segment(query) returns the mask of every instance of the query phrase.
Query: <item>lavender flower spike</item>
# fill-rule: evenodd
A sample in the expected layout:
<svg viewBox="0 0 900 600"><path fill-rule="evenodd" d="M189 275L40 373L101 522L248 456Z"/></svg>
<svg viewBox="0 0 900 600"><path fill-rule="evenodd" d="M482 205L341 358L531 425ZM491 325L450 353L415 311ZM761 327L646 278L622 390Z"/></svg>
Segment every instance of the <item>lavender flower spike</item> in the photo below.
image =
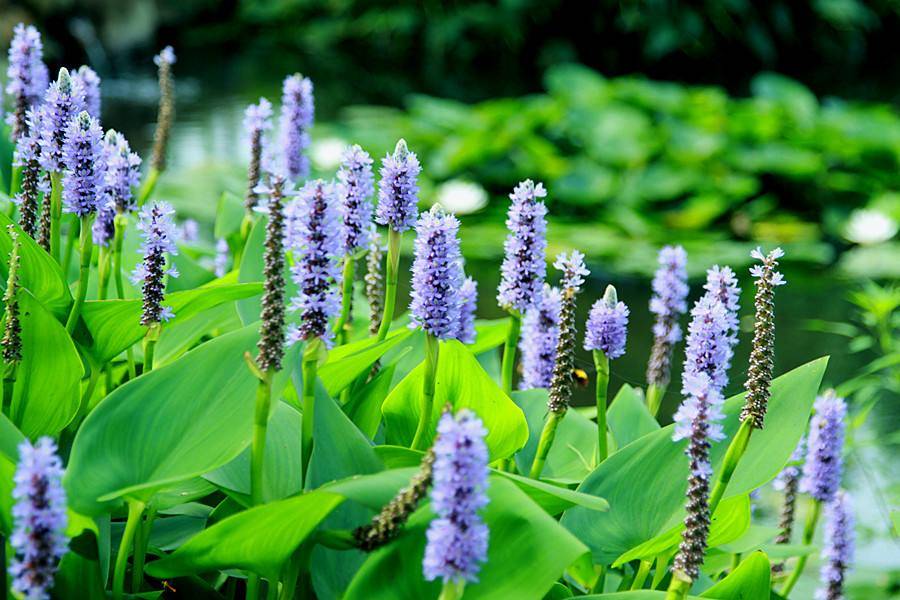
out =
<svg viewBox="0 0 900 600"><path fill-rule="evenodd" d="M475 318L476 316L478 295L477 282L471 277L466 277L459 289L460 305L460 320L456 338L464 344L471 344L475 342L476 338Z"/></svg>
<svg viewBox="0 0 900 600"><path fill-rule="evenodd" d="M412 297L410 305L411 327L420 327L428 334L442 340L454 338L459 331L460 305L459 290L463 281L458 235L459 221L451 214L445 214L438 204L421 215L416 226L415 255L412 270Z"/></svg>
<svg viewBox="0 0 900 600"><path fill-rule="evenodd" d="M300 326L288 332L290 341L307 340L317 337L329 342L332 335L327 323L340 309L340 301L337 286L340 281L340 233L334 186L321 180L316 180L308 183L301 189L296 199L288 207L287 240L296 260L291 268L292 278L298 287L298 294L291 300L290 309L300 313Z"/></svg>
<svg viewBox="0 0 900 600"><path fill-rule="evenodd" d="M99 120L101 115L101 80L95 71L86 65L82 65L79 69L72 74L73 79L78 81L83 91L85 104L85 110L94 118Z"/></svg>
<svg viewBox="0 0 900 600"><path fill-rule="evenodd" d="M530 179L519 183L509 196L512 202L509 208L506 223L509 233L504 243L504 258L501 269L501 282L498 289L497 301L501 307L523 313L540 295L546 273L546 208L542 200L547 194L541 182L536 184Z"/></svg>
<svg viewBox="0 0 900 600"><path fill-rule="evenodd" d="M625 352L629 310L623 302L614 300L615 291L612 287L612 299L608 298L610 286L605 297L596 301L591 310L586 325L584 349L588 351L600 350L610 359L620 358Z"/></svg>
<svg viewBox="0 0 900 600"><path fill-rule="evenodd" d="M342 238L344 254L351 255L368 245L372 219L373 207L370 198L374 191L374 179L372 171L372 158L358 145L353 145L344 152L341 166L337 174L341 201L340 210L343 223Z"/></svg>
<svg viewBox="0 0 900 600"><path fill-rule="evenodd" d="M426 580L431 581L441 578L445 584L460 584L466 582L476 582L481 563L487 559L489 531L478 512L490 502L485 492L488 485L488 452L484 439L487 433L480 419L473 413L464 409L455 417L448 412L442 416L438 425L438 436L434 446L433 486L431 494L431 505L438 518L432 521L427 531L427 542L423 563L423 573Z"/></svg>
<svg viewBox="0 0 900 600"><path fill-rule="evenodd" d="M42 437L34 446L27 440L19 445L19 461L14 478L15 486L13 492L14 506L12 510L14 526L9 542L15 553L8 570L12 578L12 590L26 598L37 600L48 599L61 558L68 551L68 541L65 534L67 524L66 497L61 481L63 470L62 464L56 453L56 446L50 437Z"/></svg>
<svg viewBox="0 0 900 600"><path fill-rule="evenodd" d="M143 307L141 324L150 328L175 316L170 307L161 306L165 295L165 274L176 278L178 274L174 267L166 268L166 254L175 255L178 251L175 241L177 235L172 216L176 211L166 202L157 202L141 208L138 226L144 238L140 250L144 257L143 262L137 265L131 277L133 284L142 283Z"/></svg>
<svg viewBox="0 0 900 600"><path fill-rule="evenodd" d="M666 246L660 250L658 260L660 266L655 275L652 283L653 295L650 302L650 311L656 315L656 320L653 328L654 340L646 376L649 385L664 389L669 383L672 346L683 336L677 319L688 310L686 300L688 292L686 265L687 256L682 246Z"/></svg>
<svg viewBox="0 0 900 600"><path fill-rule="evenodd" d="M375 219L378 224L385 225L398 232L406 231L416 224L418 196L419 190L417 180L421 168L416 154L408 150L405 140L401 139L397 143L393 154L388 154L382 159L381 176L379 187L379 198Z"/></svg>
<svg viewBox="0 0 900 600"><path fill-rule="evenodd" d="M79 82L73 79L65 68L59 70L58 79L49 86L47 90L44 103L41 107L40 123L41 165L46 171L53 173L59 173L64 171L66 167L63 148L70 122L74 119L77 114L85 109L83 90Z"/></svg>
<svg viewBox="0 0 900 600"><path fill-rule="evenodd" d="M825 545L822 551L821 558L825 561L820 572L822 587L816 591L816 600L844 600L843 590L846 573L852 563L855 550L854 517L850 497L843 491L837 493L828 510L828 518L825 530Z"/></svg>
<svg viewBox="0 0 900 600"><path fill-rule="evenodd" d="M98 210L104 187L106 169L102 141L103 134L98 122L84 110L68 124L63 151L64 161L66 168L63 179L63 211L82 217L94 213Z"/></svg>
<svg viewBox="0 0 900 600"><path fill-rule="evenodd" d="M113 130L108 130L103 141L103 152L106 168L104 183L104 195L93 230L94 243L106 247L114 235L114 221L116 215L134 211L136 207L133 197L133 189L139 184L141 159L136 153L132 152L126 138L121 134Z"/></svg>
<svg viewBox="0 0 900 600"><path fill-rule="evenodd" d="M800 486L801 491L810 494L815 500L826 503L834 499L840 485L842 473L842 455L847 407L844 399L837 397L832 389L817 399L814 406L815 413L811 420L807 446L807 454Z"/></svg>
<svg viewBox="0 0 900 600"><path fill-rule="evenodd" d="M48 84L48 72L43 60L43 47L40 34L36 28L19 23L14 29L13 38L9 48L6 92L13 100L14 112L9 115L9 122L12 128L12 139L17 140L30 131L26 112L40 102Z"/></svg>
<svg viewBox="0 0 900 600"><path fill-rule="evenodd" d="M271 102L264 98L260 98L259 103L247 107L244 114L244 127L250 139L250 160L248 168L248 176L247 191L245 197L245 206L248 212L256 207L258 198L255 189L260 180L263 149L263 140L264 132L272 128L271 120L272 112Z"/></svg>
<svg viewBox="0 0 900 600"><path fill-rule="evenodd" d="M527 309L523 318L519 349L521 353L522 377L519 383L519 390L525 390L535 388L549 388L556 360L556 354L559 337L560 314L562 307L562 295L559 289L544 283L543 290L537 298L537 302Z"/></svg>
<svg viewBox="0 0 900 600"><path fill-rule="evenodd" d="M283 156L288 176L295 181L307 176L309 172L309 158L304 154L310 143L309 131L313 124L314 118L314 109L313 86L311 80L295 73L284 80L280 120L281 142Z"/></svg>

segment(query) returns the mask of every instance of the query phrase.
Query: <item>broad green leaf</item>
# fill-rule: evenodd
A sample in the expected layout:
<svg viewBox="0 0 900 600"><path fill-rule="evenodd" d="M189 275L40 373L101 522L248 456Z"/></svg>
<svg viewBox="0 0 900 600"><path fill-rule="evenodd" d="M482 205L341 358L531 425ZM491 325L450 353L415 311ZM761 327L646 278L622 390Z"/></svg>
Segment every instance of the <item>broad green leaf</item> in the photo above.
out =
<svg viewBox="0 0 900 600"><path fill-rule="evenodd" d="M91 339L84 344L87 350L101 363L107 362L141 340L146 334L146 328L140 324L142 301L138 299L132 300L110 300L86 302L82 312L82 318L87 327ZM211 285L187 291L176 292L167 295L163 305L171 307L175 315L169 323L174 324L190 318L206 310L228 302L259 295L262 290L262 285L258 283L249 284Z"/></svg>
<svg viewBox="0 0 900 600"><path fill-rule="evenodd" d="M167 291L170 292L182 291L194 289L207 284L216 279L212 272L205 268L194 258L190 254L185 248L170 259L180 275L176 278L168 278L167 283Z"/></svg>
<svg viewBox="0 0 900 600"><path fill-rule="evenodd" d="M476 330L476 341L468 346L471 353L477 355L500 346L504 344L508 335L509 325L509 318L493 320L479 320L475 322Z"/></svg>
<svg viewBox="0 0 900 600"><path fill-rule="evenodd" d="M389 350L410 336L411 332L407 329L392 331L385 340L379 341L375 338L366 339L337 347L329 351L327 361L319 368L318 375L331 397L336 397L339 393L362 375L368 373L372 365Z"/></svg>
<svg viewBox="0 0 900 600"><path fill-rule="evenodd" d="M167 364L178 358L185 352L196 345L206 336L214 337L243 327L237 315L236 309L233 303L226 303L205 311L190 318L167 324L163 329L155 353L154 364L160 366Z"/></svg>
<svg viewBox="0 0 900 600"><path fill-rule="evenodd" d="M658 423L648 410L645 404L634 388L625 383L620 389L607 411L608 426L618 448L622 448L633 441L660 428Z"/></svg>
<svg viewBox="0 0 900 600"><path fill-rule="evenodd" d="M281 568L294 552L328 514L345 499L340 495L320 490L316 490L302 495L254 507L222 520L191 539L172 554L147 565L146 572L158 579L228 569L243 569L258 573L270 579L276 578Z"/></svg>
<svg viewBox="0 0 900 600"><path fill-rule="evenodd" d="M302 489L302 480L300 456L300 433L302 417L298 411L284 402L277 402L268 423L263 478L263 497L266 502L277 500L299 493ZM232 497L249 506L250 486L250 448L246 448L238 457L216 470L206 474L204 478L219 487L227 490Z"/></svg>
<svg viewBox="0 0 900 600"><path fill-rule="evenodd" d="M216 212L216 218L214 228L214 236L218 239L222 239L227 238L239 231L243 219L246 212L243 206L243 202L234 194L228 191L223 191L219 199Z"/></svg>
<svg viewBox="0 0 900 600"><path fill-rule="evenodd" d="M619 592L600 594L595 594L583 596L579 596L579 600L666 600L666 592L654 590L634 590L636 591ZM687 596L688 600L696 600L700 597L694 596Z"/></svg>
<svg viewBox="0 0 900 600"><path fill-rule="evenodd" d="M0 532L8 536L12 528L12 519L11 512L13 503L12 494L14 483L13 479L18 459L18 445L25 439L22 434L5 415L0 414Z"/></svg>
<svg viewBox="0 0 900 600"><path fill-rule="evenodd" d="M703 598L710 598L718 600L756 600L768 597L771 583L771 564L764 552L754 552L745 558L734 571L710 588L699 595Z"/></svg>
<svg viewBox="0 0 900 600"><path fill-rule="evenodd" d="M490 478L488 493L490 502L483 515L490 532L488 559L481 569L478 583L466 585L465 596L472 599L541 599L568 566L588 549L509 481L495 476ZM344 596L346 600L366 599L371 600L403 598L432 599L439 595L440 582L425 582L420 567L424 552L426 527L434 517L429 505L418 509L396 541L371 553L351 583ZM511 569L510 565L528 566Z"/></svg>
<svg viewBox="0 0 900 600"><path fill-rule="evenodd" d="M124 497L146 500L162 489L213 470L235 458L250 442L257 381L244 363L243 352L254 350L258 337L256 327L250 326L201 345L173 363L139 377L118 388L100 402L81 427L74 442L64 481L71 506L83 514L94 515L107 511ZM288 374L281 371L274 382L273 397L279 398Z"/></svg>
<svg viewBox="0 0 900 600"><path fill-rule="evenodd" d="M554 516L575 505L581 506L592 510L605 511L609 509L608 503L602 498L581 493L571 489L542 481L502 471L491 470L498 476L505 477L514 483L536 503L549 514Z"/></svg>
<svg viewBox="0 0 900 600"><path fill-rule="evenodd" d="M606 498L611 509L603 514L575 507L566 512L561 522L591 547L596 563L609 564L621 555L676 526L682 521L688 466L687 457L682 453L686 442L671 441L672 425L644 436L613 454L586 478L578 490ZM774 478L786 462L804 430L828 359L817 359L774 380L765 428L755 432L726 492L726 497L746 494ZM714 474L718 472L730 438L737 432L743 399L742 395L726 400L724 425L726 439L713 445L711 459Z"/></svg>
<svg viewBox="0 0 900 600"><path fill-rule="evenodd" d="M78 411L81 391L80 382L84 374L82 362L74 345L64 326L29 293L24 290L19 294L22 330L21 334L23 357L18 367L13 399L17 420L23 433L31 438L47 435L55 436L72 420Z"/></svg>
<svg viewBox="0 0 900 600"><path fill-rule="evenodd" d="M745 554L757 549L774 539L781 530L776 527L770 527L761 525L751 524L745 533L739 538L726 544L719 544L716 548L724 552L731 553Z"/></svg>
<svg viewBox="0 0 900 600"><path fill-rule="evenodd" d="M389 365L382 368L374 378L358 390L354 389L349 400L343 409L358 428L365 434L368 439L374 439L381 424L381 407L384 398L388 395L395 371L395 365Z"/></svg>
<svg viewBox="0 0 900 600"><path fill-rule="evenodd" d="M464 408L470 409L481 418L488 432L486 442L493 460L510 456L524 445L528 436L528 425L522 412L485 372L465 346L455 340L441 342L432 421L424 438L424 445L430 445L443 407L449 403L454 411ZM421 364L402 380L386 398L383 408L386 424L386 439L388 443L409 446L412 441L421 410L422 390L425 366Z"/></svg>
<svg viewBox="0 0 900 600"><path fill-rule="evenodd" d="M72 297L67 283L58 263L16 224L15 228L21 245L19 275L20 284L27 289L59 320L64 321L68 314L72 301ZM0 214L0 252L3 283L8 279L8 258L13 245L7 228L12 222L6 214Z"/></svg>
<svg viewBox="0 0 900 600"><path fill-rule="evenodd" d="M597 425L574 410L568 410L558 427L555 440L549 454L541 478L566 483L579 483L596 467L597 439ZM547 414L547 389L534 389L533 390L514 392L512 397L526 415L529 429L528 443L516 456L516 464L520 473L529 473Z"/></svg>

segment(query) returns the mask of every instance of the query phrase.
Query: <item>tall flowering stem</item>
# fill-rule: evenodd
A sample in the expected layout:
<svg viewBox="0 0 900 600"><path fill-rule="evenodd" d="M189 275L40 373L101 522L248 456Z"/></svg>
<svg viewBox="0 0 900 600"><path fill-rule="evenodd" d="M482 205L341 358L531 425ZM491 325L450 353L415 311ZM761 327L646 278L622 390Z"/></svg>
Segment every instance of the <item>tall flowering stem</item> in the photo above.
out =
<svg viewBox="0 0 900 600"><path fill-rule="evenodd" d="M563 271L560 287L562 291L562 302L560 316L560 330L553 373L549 390L548 409L549 413L544 425L530 472L530 477L539 479L553 443L558 425L567 411L572 394L574 362L577 334L575 317L576 307L576 297L584 283L584 277L590 273L584 264L584 254L574 250L570 255L560 254L554 264L555 268Z"/></svg>
<svg viewBox="0 0 900 600"><path fill-rule="evenodd" d="M296 182L309 175L309 160L305 153L310 144L310 138L309 131L313 124L314 118L314 108L313 85L310 79L297 73L286 77L283 83L281 112L280 117L281 148L287 175L292 181Z"/></svg>
<svg viewBox="0 0 900 600"><path fill-rule="evenodd" d="M300 325L289 332L289 340L305 342L302 364L303 385L302 394L303 417L302 436L302 462L304 475L312 452L315 402L315 386L318 365L327 357L327 347L333 335L328 322L338 312L339 304L336 288L339 282L340 233L334 186L317 179L306 184L288 207L287 218L287 240L295 258L291 275L298 288L298 294L292 299L291 309L300 313Z"/></svg>
<svg viewBox="0 0 900 600"><path fill-rule="evenodd" d="M285 311L284 300L285 290L284 269L285 265L284 244L284 199L288 184L281 174L271 174L268 185L259 185L256 190L269 196L264 259L264 287L261 316L260 337L254 371L259 379L256 402L251 451L251 499L254 505L264 503L263 491L264 455L272 389L272 378L281 367L284 354L285 336Z"/></svg>
<svg viewBox="0 0 900 600"><path fill-rule="evenodd" d="M764 264L751 267L750 272L756 279L755 318L754 334L745 389L747 389L746 401L741 413L741 424L730 444L711 495L710 504L714 510L723 497L731 478L748 446L753 429L761 428L769 397L774 365L774 325L772 301L774 288L786 282L780 273L774 270L784 252L778 247L765 256L758 248L750 253ZM734 279L731 272L721 273L707 281L707 286L715 284L721 287L722 281ZM730 324L734 336L737 329L736 320Z"/></svg>
<svg viewBox="0 0 900 600"><path fill-rule="evenodd" d="M515 356L521 329L522 317L530 307L538 301L543 288L546 271L546 207L543 200L547 195L542 183L525 180L517 185L509 196L512 202L509 208L506 223L509 233L504 243L504 258L501 268L501 281L498 288L497 303L511 315L511 321L504 347L501 369L501 386L508 395L512 393L515 368Z"/></svg>
<svg viewBox="0 0 900 600"><path fill-rule="evenodd" d="M843 468L842 455L845 433L847 409L844 399L837 396L832 389L817 399L814 406L815 415L811 418L807 446L807 452L799 487L800 491L809 494L812 501L807 516L802 539L804 545L811 545L823 507L835 500L839 491ZM782 596L787 597L801 576L809 556L801 556L781 591Z"/></svg>
<svg viewBox="0 0 900 600"><path fill-rule="evenodd" d="M138 195L138 205L142 206L153 194L159 175L165 170L167 146L175 116L175 87L172 67L176 61L176 56L172 46L167 46L153 59L158 69L159 99L157 119L149 171L146 179Z"/></svg>
<svg viewBox="0 0 900 600"><path fill-rule="evenodd" d="M40 34L35 27L20 23L14 27L13 36L8 53L7 83L5 91L12 98L13 112L8 116L12 131L12 140L17 141L31 130L27 117L27 111L39 103L48 85L48 73L43 61L43 47Z"/></svg>
<svg viewBox="0 0 900 600"><path fill-rule="evenodd" d="M375 219L376 223L388 227L388 253L386 269L386 283L383 312L377 336L379 340L385 339L390 329L395 308L399 273L399 260L401 234L415 225L419 190L417 181L421 168L416 154L408 150L405 140L401 139L397 142L394 152L385 156L382 161L379 197Z"/></svg>
<svg viewBox="0 0 900 600"><path fill-rule="evenodd" d="M423 563L423 575L429 582L440 578L443 582L442 599L448 600L460 598L466 582L477 582L480 566L487 558L489 530L479 513L490 502L486 492L488 485L488 451L484 439L487 433L480 419L473 412L463 409L455 418L449 411L443 414L438 425L438 436L434 446L433 485L431 495L431 507L438 517L431 522L426 534L427 541Z"/></svg>
<svg viewBox="0 0 900 600"><path fill-rule="evenodd" d="M598 464L606 459L608 454L607 427L608 386L610 374L609 361L621 357L625 351L629 310L623 302L618 301L616 289L611 285L607 287L603 298L595 302L590 312L586 325L584 349L592 352L596 370L596 395L598 438Z"/></svg>
<svg viewBox="0 0 900 600"><path fill-rule="evenodd" d="M335 326L335 332L342 344L348 341L351 320L356 258L367 247L372 227L372 216L373 210L370 198L374 191L374 180L372 172L372 159L359 145L353 145L344 152L341 166L337 173L340 202L339 208L342 221L342 229L341 233L343 250L342 299L341 311Z"/></svg>
<svg viewBox="0 0 900 600"><path fill-rule="evenodd" d="M12 534L8 541L15 555L9 566L9 572L12 577L11 588L18 596L31 599L48 599L53 585L55 575L62 557L68 550L68 542L65 532L67 524L66 496L61 481L63 467L54 442L48 437L42 437L33 445L27 440L18 445L19 459L14 478L12 517L14 522Z"/></svg>
<svg viewBox="0 0 900 600"><path fill-rule="evenodd" d="M820 556L824 561L820 571L821 586L816 593L816 600L843 600L844 596L843 591L846 574L852 562L855 549L854 525L855 521L849 496L844 492L839 492L829 505L825 536L825 545Z"/></svg>
<svg viewBox="0 0 900 600"><path fill-rule="evenodd" d="M652 282L653 294L650 301L650 311L657 316L653 327L654 339L646 375L648 385L647 392L647 403L651 414L655 416L658 411L670 378L670 366L673 347L683 336L678 320L687 310L686 300L688 292L686 264L688 256L681 246L666 246L660 250L658 257L659 267Z"/></svg>
<svg viewBox="0 0 900 600"><path fill-rule="evenodd" d="M797 495L799 490L800 469L798 465L802 460L805 453L805 437L802 437L789 460L789 464L779 473L774 482L774 487L778 490L783 492L784 497L778 525L779 532L775 539L775 544L787 544L791 542L794 524ZM784 564L780 562L772 565L772 573L779 573L783 570Z"/></svg>
<svg viewBox="0 0 900 600"><path fill-rule="evenodd" d="M11 406L16 379L18 366L22 358L20 309L18 297L19 285L18 273L21 259L19 235L14 225L10 224L8 230L12 243L12 247L9 258L8 277L2 303L6 306L3 323L3 334L0 344L4 366L3 383L3 409L9 408L14 423L18 422L19 417L17 407Z"/></svg>
<svg viewBox="0 0 900 600"><path fill-rule="evenodd" d="M422 402L417 428L411 446L414 450L423 446L432 424L432 415L439 355L439 341L455 338L459 331L461 304L459 292L464 280L458 236L459 221L452 215L443 213L438 204L429 211L421 215L416 226L415 255L412 270L412 299L410 305L411 327L420 327L426 334L425 374L423 379Z"/></svg>
<svg viewBox="0 0 900 600"><path fill-rule="evenodd" d="M66 326L68 333L73 333L79 319L81 310L86 297L93 249L92 223L98 209L106 172L105 159L102 148L102 131L97 121L84 110L69 124L64 147L66 170L63 180L63 195L64 211L80 219L80 264L78 290Z"/></svg>

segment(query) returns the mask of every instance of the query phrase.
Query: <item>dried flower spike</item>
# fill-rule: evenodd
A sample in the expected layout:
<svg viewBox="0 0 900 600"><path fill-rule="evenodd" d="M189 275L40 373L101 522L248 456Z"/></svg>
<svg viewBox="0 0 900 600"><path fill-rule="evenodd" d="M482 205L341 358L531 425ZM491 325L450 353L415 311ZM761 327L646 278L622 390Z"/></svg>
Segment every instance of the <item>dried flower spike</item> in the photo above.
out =
<svg viewBox="0 0 900 600"><path fill-rule="evenodd" d="M143 262L137 265L131 277L135 284L142 283L143 307L141 324L149 327L171 319L174 315L171 308L162 306L165 294L165 275L175 276L179 275L174 267L166 267L166 254L175 255L178 251L175 241L176 231L172 216L176 212L167 202L157 202L141 208L138 226L142 233L143 240L140 250L144 257Z"/></svg>
<svg viewBox="0 0 900 600"><path fill-rule="evenodd" d="M280 117L281 145L287 176L295 182L309 175L309 160L305 153L310 144L309 131L313 125L314 117L314 108L313 85L310 79L304 77L298 73L287 77L283 83L282 103Z"/></svg>
<svg viewBox="0 0 900 600"><path fill-rule="evenodd" d="M8 277L6 288L3 298L3 302L6 308L4 318L4 332L0 344L3 360L8 365L18 364L22 358L20 310L18 298L19 283L18 272L21 259L19 235L14 225L10 224L7 227L12 245L12 249L9 256Z"/></svg>
<svg viewBox="0 0 900 600"><path fill-rule="evenodd" d="M43 190L41 184L40 149L38 113L33 109L27 109L25 122L29 125L18 137L14 157L14 165L21 168L21 186L19 191L13 199L19 208L19 223L23 231L33 238L37 238L38 213L41 200L40 194Z"/></svg>
<svg viewBox="0 0 900 600"><path fill-rule="evenodd" d="M535 388L549 388L556 360L557 345L559 340L559 326L562 307L562 295L558 288L544 284L543 290L535 303L527 309L523 317L519 349L521 356L522 376L519 383L519 390L525 390Z"/></svg>
<svg viewBox="0 0 900 600"><path fill-rule="evenodd" d="M245 196L245 207L249 214L257 205L258 197L257 186L260 182L262 158L265 132L272 128L271 118L273 113L271 103L265 98L261 97L258 103L247 107L244 114L244 127L250 140L250 159L248 167L248 177L247 190Z"/></svg>
<svg viewBox="0 0 900 600"><path fill-rule="evenodd" d="M506 223L509 233L504 243L504 258L501 268L501 280L498 290L497 301L502 308L523 313L538 299L542 290L546 273L546 216L547 210L543 200L546 196L546 191L541 182L535 183L529 179L518 184L509 196L512 202L509 208Z"/></svg>
<svg viewBox="0 0 900 600"><path fill-rule="evenodd" d="M154 57L154 62L158 68L158 76L160 95L159 105L150 166L153 171L160 173L164 171L166 166L166 151L175 115L175 89L172 66L177 60L172 46L166 46L159 54Z"/></svg>
<svg viewBox="0 0 900 600"><path fill-rule="evenodd" d="M412 288L410 308L411 327L420 327L428 334L440 340L455 338L459 330L461 302L459 292L463 279L458 234L459 222L453 215L444 213L438 204L430 210L422 214L418 220L416 227L417 234L414 249L415 256L412 268Z"/></svg>
<svg viewBox="0 0 900 600"><path fill-rule="evenodd" d="M48 72L43 60L43 47L40 34L35 27L19 23L14 29L8 55L7 84L5 90L12 100L13 111L9 116L9 123L12 129L12 139L18 141L21 136L28 134L31 130L27 117L27 111L37 105L42 99L48 84Z"/></svg>
<svg viewBox="0 0 900 600"><path fill-rule="evenodd" d="M577 337L576 316L576 298L589 272L584 263L584 255L578 251L572 251L571 255L559 254L553 266L563 272L560 284L562 299L560 315L560 330L556 353L556 358L549 390L548 409L555 413L564 413L568 408L572 393L574 363Z"/></svg>
<svg viewBox="0 0 900 600"><path fill-rule="evenodd" d="M257 346L259 351L257 363L262 371L280 369L284 353L285 335L285 308L284 304L285 288L284 272L285 264L284 239L285 222L284 209L284 197L290 190L290 186L281 174L270 174L268 185L257 185L256 193L268 195L269 199L264 256L264 289L262 301L260 339ZM228 245L222 240L218 240L224 247L217 246L217 258L224 248L224 257L227 262ZM224 276L224 264L221 268ZM217 261L217 270L220 268Z"/></svg>

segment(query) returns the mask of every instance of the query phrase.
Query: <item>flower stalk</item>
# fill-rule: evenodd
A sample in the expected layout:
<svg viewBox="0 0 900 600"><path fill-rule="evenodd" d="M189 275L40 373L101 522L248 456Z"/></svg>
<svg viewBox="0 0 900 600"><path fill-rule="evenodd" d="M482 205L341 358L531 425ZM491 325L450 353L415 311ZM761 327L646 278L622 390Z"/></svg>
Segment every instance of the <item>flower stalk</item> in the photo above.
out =
<svg viewBox="0 0 900 600"><path fill-rule="evenodd" d="M398 283L399 279L399 267L401 232L392 228L388 229L388 252L386 264L385 289L383 307L379 328L377 332L378 341L384 340L389 332L395 310Z"/></svg>
<svg viewBox="0 0 900 600"><path fill-rule="evenodd" d="M166 167L166 152L175 114L175 89L172 66L176 61L175 53L171 46L167 46L153 59L158 68L158 77L160 97L150 165L146 179L138 195L138 206L142 206L153 194L159 177Z"/></svg>
<svg viewBox="0 0 900 600"><path fill-rule="evenodd" d="M412 443L410 447L415 450L423 447L426 435L431 425L433 411L435 390L440 346L437 337L426 333L425 340L425 371L423 382L421 411Z"/></svg>
<svg viewBox="0 0 900 600"><path fill-rule="evenodd" d="M501 387L506 394L511 397L513 388L516 362L516 353L520 337L522 322L521 314L513 310L509 310L510 322L506 338L504 342L501 370Z"/></svg>
<svg viewBox="0 0 900 600"><path fill-rule="evenodd" d="M124 531L120 543L115 563L113 577L113 600L122 600L124 597L125 578L129 553L133 546L135 535L140 523L145 504L137 500L129 499L127 503L128 512Z"/></svg>
<svg viewBox="0 0 900 600"><path fill-rule="evenodd" d="M93 219L93 214L87 214L81 217L80 240L79 246L80 256L79 275L77 291L74 302L66 323L66 328L70 335L73 333L77 325L86 296L89 280L93 247L91 226Z"/></svg>

